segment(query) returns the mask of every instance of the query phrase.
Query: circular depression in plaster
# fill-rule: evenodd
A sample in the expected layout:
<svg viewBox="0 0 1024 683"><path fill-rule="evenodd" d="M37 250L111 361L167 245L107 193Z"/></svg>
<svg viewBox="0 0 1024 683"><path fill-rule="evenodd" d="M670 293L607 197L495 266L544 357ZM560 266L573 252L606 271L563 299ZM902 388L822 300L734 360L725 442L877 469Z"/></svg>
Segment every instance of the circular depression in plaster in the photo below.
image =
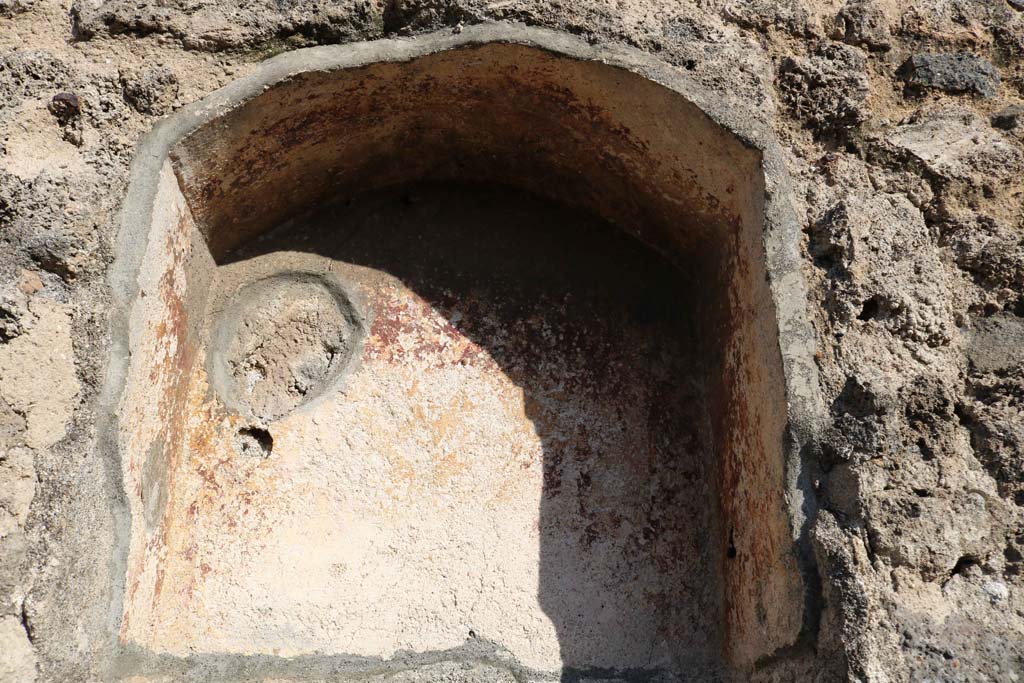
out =
<svg viewBox="0 0 1024 683"><path fill-rule="evenodd" d="M228 406L264 424L271 422L314 400L336 386L358 349L363 336L362 319L339 281L316 274L284 271L243 286L223 308L214 324L209 350L211 383Z"/></svg>

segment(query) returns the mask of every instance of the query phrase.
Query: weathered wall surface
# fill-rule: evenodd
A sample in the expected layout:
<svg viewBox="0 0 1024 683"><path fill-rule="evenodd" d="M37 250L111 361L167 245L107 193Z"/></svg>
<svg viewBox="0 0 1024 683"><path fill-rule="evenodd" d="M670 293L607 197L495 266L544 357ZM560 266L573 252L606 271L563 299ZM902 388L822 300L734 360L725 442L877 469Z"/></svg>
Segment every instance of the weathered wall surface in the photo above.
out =
<svg viewBox="0 0 1024 683"><path fill-rule="evenodd" d="M822 386L830 411L815 484L823 505L812 531L821 584L820 622L801 645L762 662L756 675L764 680L916 680L1011 680L1024 674L1024 187L1024 7L1016 0L839 1L829 2L583 0L572 3L476 0L327 3L53 2L46 0L0 0L0 526L0 681L88 681L96 679L99 625L79 605L109 602L108 585L91 585L92 567L109 561L112 520L103 514L106 490L95 437L96 411L107 352L107 272L131 154L138 140L163 115L246 73L269 54L302 46L408 34L490 20L520 21L575 33L595 42L631 44L687 71L729 101L742 101L770 117L786 146L805 225L806 273L817 331ZM488 681L504 674L473 667L453 671L437 665L423 676ZM52 638L71 619L77 639Z"/></svg>

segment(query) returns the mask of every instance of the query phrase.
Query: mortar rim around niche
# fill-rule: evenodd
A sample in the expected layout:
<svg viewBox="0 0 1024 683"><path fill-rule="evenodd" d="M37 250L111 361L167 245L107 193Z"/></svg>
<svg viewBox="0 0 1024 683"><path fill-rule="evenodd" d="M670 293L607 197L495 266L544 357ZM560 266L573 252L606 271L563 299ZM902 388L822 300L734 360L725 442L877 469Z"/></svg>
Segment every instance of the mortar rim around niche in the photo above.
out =
<svg viewBox="0 0 1024 683"><path fill-rule="evenodd" d="M763 245L770 290L773 299L784 378L787 421L784 449L785 484L784 491L799 570L806 576L817 573L808 533L817 509L810 471L824 415L814 358L815 336L807 314L807 291L800 249L801 224L796 211L784 151L770 125L749 103L706 86L687 73L637 49L621 45L591 44L563 32L511 23L481 23L454 33L444 30L411 38L378 40L297 50L265 60L249 75L227 85L161 120L138 146L130 168L128 189L121 209L114 261L108 274L112 305L109 319L111 338L106 377L97 405L98 448L104 457L106 487L115 524L115 556L112 561L109 643L112 672L134 673L143 653L135 646L121 644L118 635L125 596L126 566L131 538L131 514L123 481L118 440L119 425L118 406L126 385L129 362L129 314L139 291L138 278L162 168L176 145L194 132L274 86L304 73L342 70L377 63L400 63L458 48L495 43L530 47L579 61L596 62L632 73L681 95L715 123L760 154L765 187L764 230ZM805 612L815 611L818 600L811 581L805 581ZM324 671L333 670L340 664L333 655L322 655ZM817 619L804 619L804 629L812 628ZM235 664L245 670L245 656Z"/></svg>

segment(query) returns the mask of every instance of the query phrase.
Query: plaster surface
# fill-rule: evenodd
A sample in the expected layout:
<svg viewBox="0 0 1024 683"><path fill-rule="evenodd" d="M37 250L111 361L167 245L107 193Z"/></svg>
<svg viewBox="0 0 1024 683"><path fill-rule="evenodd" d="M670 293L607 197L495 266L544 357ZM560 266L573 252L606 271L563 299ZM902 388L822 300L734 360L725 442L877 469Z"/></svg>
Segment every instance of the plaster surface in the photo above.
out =
<svg viewBox="0 0 1024 683"><path fill-rule="evenodd" d="M528 668L706 669L714 663L723 633L718 559L706 541L715 535L709 435L691 306L694 290L671 266L605 223L515 191L475 186L423 185L361 197L299 220L256 243L253 257L234 254L217 272L209 325L236 313L237 294L275 273L314 273L342 284L367 322L366 341L343 378L316 401L267 423L274 450L262 457L238 452L233 435L245 422L211 389L203 358L222 338L200 347L187 391L183 445L171 458L173 484L162 527L163 543L132 575L122 637L160 652L182 655L195 650L289 656L319 652L391 657L400 651L448 650L476 637L496 643ZM154 593L132 592L149 571L159 577ZM304 333L282 319L287 335Z"/></svg>

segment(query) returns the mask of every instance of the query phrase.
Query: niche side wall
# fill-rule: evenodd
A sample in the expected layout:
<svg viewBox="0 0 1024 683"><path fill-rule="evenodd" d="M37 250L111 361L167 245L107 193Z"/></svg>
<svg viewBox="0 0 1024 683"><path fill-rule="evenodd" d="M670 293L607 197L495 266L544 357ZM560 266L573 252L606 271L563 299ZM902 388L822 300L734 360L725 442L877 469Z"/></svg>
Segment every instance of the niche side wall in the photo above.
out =
<svg viewBox="0 0 1024 683"><path fill-rule="evenodd" d="M160 627L150 621L147 606L152 605L163 581L158 560L174 521L166 515L174 489L175 474L186 456L189 382L197 356L199 335L214 264L198 232L190 210L180 190L169 161L160 166L144 250L137 274L137 293L130 309L128 346L131 358L118 412L118 440L124 485L130 513L130 543L125 568L124 603L132 608L124 609L118 633L126 641L136 641L139 632Z"/></svg>

